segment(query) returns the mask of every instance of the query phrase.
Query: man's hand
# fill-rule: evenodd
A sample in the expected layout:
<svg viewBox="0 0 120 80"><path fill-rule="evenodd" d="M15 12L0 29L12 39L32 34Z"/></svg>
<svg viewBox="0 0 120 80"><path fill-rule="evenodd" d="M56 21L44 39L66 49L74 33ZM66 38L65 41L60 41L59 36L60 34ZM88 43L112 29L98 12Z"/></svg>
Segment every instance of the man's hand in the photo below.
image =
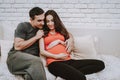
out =
<svg viewBox="0 0 120 80"><path fill-rule="evenodd" d="M43 30L38 30L35 36L36 38L37 39L43 38L42 37L44 34Z"/></svg>
<svg viewBox="0 0 120 80"><path fill-rule="evenodd" d="M72 34L68 34L70 35L70 38L65 41L67 53L68 51L70 53L74 48L74 40Z"/></svg>

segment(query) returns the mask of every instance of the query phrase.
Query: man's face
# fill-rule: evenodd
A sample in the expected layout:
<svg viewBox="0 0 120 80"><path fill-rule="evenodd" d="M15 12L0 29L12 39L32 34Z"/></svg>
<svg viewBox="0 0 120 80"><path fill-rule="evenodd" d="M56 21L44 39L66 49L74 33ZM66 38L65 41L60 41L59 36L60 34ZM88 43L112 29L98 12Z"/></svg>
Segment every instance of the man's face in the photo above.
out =
<svg viewBox="0 0 120 80"><path fill-rule="evenodd" d="M44 14L40 14L42 15L37 15L33 18L35 19L30 21L32 21L32 25L37 28L41 28L40 29L43 27L44 23Z"/></svg>

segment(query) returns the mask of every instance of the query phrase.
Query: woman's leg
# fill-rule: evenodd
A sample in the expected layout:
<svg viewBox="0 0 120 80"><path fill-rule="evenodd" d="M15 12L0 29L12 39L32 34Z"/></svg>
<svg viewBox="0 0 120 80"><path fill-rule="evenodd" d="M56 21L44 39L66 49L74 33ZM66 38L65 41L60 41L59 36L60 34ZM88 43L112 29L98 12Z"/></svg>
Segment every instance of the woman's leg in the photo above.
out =
<svg viewBox="0 0 120 80"><path fill-rule="evenodd" d="M66 80L86 80L86 79L85 75L78 70L71 66L65 63L64 64L64 60L63 62L58 61L60 62L54 62L48 65L48 70L53 74L56 76L59 76L65 79Z"/></svg>
<svg viewBox="0 0 120 80"><path fill-rule="evenodd" d="M89 74L97 72L103 70L105 67L104 62L99 60L89 59L86 59L82 60L70 60L70 65L72 66L84 74Z"/></svg>

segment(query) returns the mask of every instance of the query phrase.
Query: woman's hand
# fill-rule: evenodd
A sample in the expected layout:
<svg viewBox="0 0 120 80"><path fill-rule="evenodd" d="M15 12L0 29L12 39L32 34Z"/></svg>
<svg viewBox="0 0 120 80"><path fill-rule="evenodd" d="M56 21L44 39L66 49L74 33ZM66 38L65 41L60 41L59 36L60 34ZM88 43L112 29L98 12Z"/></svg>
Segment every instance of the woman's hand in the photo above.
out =
<svg viewBox="0 0 120 80"><path fill-rule="evenodd" d="M68 56L68 54L62 53L58 54L57 54L55 58L55 59L59 59L63 60L67 58Z"/></svg>
<svg viewBox="0 0 120 80"><path fill-rule="evenodd" d="M56 40L52 42L48 45L47 49L51 48L59 44L61 44L65 45L65 42L61 40L57 39L59 40Z"/></svg>

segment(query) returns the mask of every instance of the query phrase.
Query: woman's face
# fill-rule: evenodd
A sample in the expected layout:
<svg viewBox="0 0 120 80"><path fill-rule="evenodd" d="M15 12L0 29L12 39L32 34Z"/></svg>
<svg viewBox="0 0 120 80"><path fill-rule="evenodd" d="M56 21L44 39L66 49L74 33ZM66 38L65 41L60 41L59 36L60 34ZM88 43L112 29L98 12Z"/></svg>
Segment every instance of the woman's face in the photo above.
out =
<svg viewBox="0 0 120 80"><path fill-rule="evenodd" d="M51 15L47 15L46 18L46 23L49 29L51 30L55 29L54 24L53 16Z"/></svg>

